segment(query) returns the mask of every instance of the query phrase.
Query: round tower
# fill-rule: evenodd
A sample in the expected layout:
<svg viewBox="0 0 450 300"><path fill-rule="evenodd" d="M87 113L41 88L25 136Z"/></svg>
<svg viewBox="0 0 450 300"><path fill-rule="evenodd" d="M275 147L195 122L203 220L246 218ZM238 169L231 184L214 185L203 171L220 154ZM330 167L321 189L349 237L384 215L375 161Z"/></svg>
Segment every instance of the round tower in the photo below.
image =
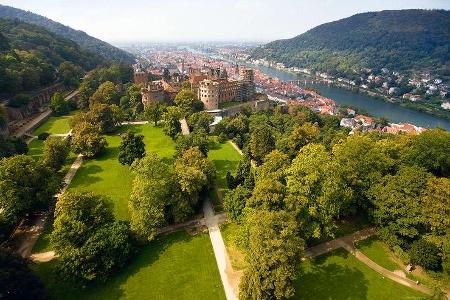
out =
<svg viewBox="0 0 450 300"><path fill-rule="evenodd" d="M218 109L219 103L219 83L215 82L211 80L206 80L206 79L200 82L199 91L199 98L203 103L206 110L213 110Z"/></svg>

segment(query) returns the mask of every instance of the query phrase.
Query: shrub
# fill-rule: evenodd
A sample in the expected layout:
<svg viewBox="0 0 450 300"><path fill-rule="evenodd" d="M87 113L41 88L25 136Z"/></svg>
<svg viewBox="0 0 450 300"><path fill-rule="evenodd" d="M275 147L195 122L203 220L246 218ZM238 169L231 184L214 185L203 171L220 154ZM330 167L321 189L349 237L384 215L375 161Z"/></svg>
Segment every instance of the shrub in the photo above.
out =
<svg viewBox="0 0 450 300"><path fill-rule="evenodd" d="M440 255L439 250L437 246L425 240L421 239L422 240L415 241L412 245L409 251L410 258L412 263L419 265L427 269L432 270L441 270L441 259Z"/></svg>
<svg viewBox="0 0 450 300"><path fill-rule="evenodd" d="M47 139L50 135L49 133L45 132L42 133L38 135L38 140L42 140L43 141Z"/></svg>

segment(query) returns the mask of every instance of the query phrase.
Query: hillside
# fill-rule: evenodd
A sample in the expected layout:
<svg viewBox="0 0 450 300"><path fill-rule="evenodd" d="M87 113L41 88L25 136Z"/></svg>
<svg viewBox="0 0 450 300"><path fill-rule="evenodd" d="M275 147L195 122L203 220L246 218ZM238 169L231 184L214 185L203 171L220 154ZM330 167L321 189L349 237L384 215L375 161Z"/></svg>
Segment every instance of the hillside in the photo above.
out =
<svg viewBox="0 0 450 300"><path fill-rule="evenodd" d="M431 69L446 73L450 72L450 11L438 10L400 10L363 13L347 18L321 25L291 39L275 41L256 49L252 54L252 58L265 58L283 63L287 66L309 67L330 73L339 72L350 72L364 67L375 68L386 68L402 71Z"/></svg>
<svg viewBox="0 0 450 300"><path fill-rule="evenodd" d="M107 43L91 36L82 31L75 30L70 27L64 25L37 14L8 6L0 5L0 18L16 18L28 23L45 27L48 30L56 34L60 35L77 43L83 48L94 53L98 53L106 59L130 63L134 63L134 56L131 54Z"/></svg>
<svg viewBox="0 0 450 300"><path fill-rule="evenodd" d="M65 68L71 68L75 70L81 70L80 67L86 71L94 68L105 61L102 57L82 49L75 42L63 38L46 30L45 28L16 20L0 19L0 90L2 94L6 94L13 95L19 92L26 91L31 91L52 83L61 75L57 72Z"/></svg>

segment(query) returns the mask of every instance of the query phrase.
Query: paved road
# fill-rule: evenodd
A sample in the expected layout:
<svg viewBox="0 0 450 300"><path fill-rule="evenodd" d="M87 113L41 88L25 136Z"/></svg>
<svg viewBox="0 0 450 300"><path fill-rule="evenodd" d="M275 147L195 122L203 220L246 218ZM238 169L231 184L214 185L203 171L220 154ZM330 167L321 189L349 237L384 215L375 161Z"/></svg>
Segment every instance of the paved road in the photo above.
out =
<svg viewBox="0 0 450 300"><path fill-rule="evenodd" d="M206 226L208 227L210 237L219 271L224 288L227 300L238 300L238 280L235 280L236 278L231 265L220 230L218 219L214 212L211 204L209 200L206 200L203 205L203 208Z"/></svg>

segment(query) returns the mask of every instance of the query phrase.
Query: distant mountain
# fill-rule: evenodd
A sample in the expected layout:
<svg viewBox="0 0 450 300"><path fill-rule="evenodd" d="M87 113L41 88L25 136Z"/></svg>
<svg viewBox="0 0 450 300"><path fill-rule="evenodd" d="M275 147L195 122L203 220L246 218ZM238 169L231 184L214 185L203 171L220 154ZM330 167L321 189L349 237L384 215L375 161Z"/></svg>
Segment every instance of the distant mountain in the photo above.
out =
<svg viewBox="0 0 450 300"><path fill-rule="evenodd" d="M68 67L75 70L88 71L105 62L103 58L99 55L80 48L78 44L68 39L63 38L40 26L30 24L14 19L0 19L0 94L13 95L19 92L31 91L53 83L61 76L61 70Z"/></svg>
<svg viewBox="0 0 450 300"><path fill-rule="evenodd" d="M265 58L283 63L287 66L308 67L321 71L331 72L351 72L365 67L374 68L381 68L386 67L393 70L437 70L450 76L450 69L450 11L440 10L399 10L395 11L387 11L363 13L319 26L291 39L275 41L258 48L252 54L252 58Z"/></svg>
<svg viewBox="0 0 450 300"><path fill-rule="evenodd" d="M0 5L0 18L16 18L28 23L45 27L50 31L78 43L81 47L92 52L99 54L108 60L112 60L130 63L134 63L134 56L131 54L107 43L91 36L82 31L76 30L47 18L34 13L11 7L2 5Z"/></svg>

